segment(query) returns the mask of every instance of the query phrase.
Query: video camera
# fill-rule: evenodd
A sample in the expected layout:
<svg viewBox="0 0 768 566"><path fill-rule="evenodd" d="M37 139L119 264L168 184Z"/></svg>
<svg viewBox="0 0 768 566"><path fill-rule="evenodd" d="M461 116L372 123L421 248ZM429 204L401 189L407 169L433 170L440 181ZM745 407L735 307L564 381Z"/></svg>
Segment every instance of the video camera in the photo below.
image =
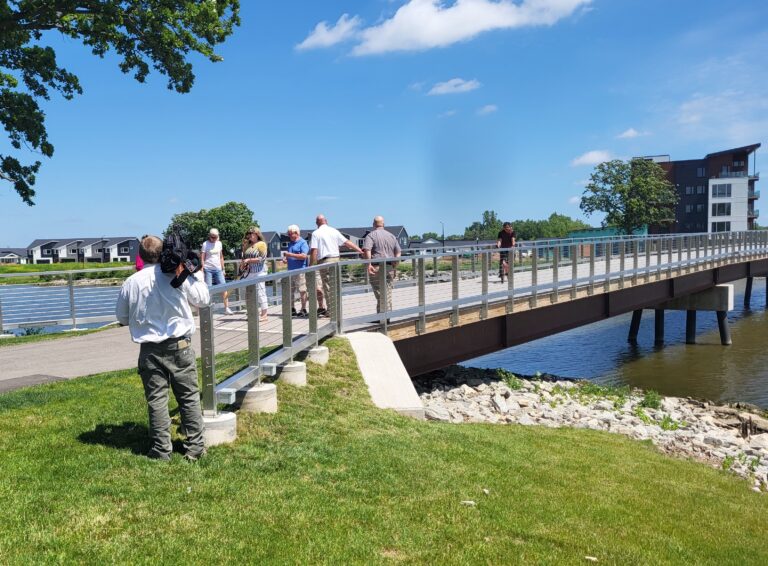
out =
<svg viewBox="0 0 768 566"><path fill-rule="evenodd" d="M160 265L162 273L175 273L179 265L183 265L184 267L180 274L176 275L171 281L171 285L174 289L180 287L189 275L199 271L202 267L199 255L188 247L181 229L178 225L174 225L171 230L165 237L163 241L163 246L160 259Z"/></svg>

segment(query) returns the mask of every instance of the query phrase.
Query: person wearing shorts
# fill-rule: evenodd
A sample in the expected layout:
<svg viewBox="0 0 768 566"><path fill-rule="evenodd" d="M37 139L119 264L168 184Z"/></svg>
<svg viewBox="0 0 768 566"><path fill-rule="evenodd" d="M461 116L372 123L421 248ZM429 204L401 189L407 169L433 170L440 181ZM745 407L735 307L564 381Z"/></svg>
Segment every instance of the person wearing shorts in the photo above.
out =
<svg viewBox="0 0 768 566"><path fill-rule="evenodd" d="M496 247L500 249L500 255L499 276L503 279L505 273L504 268L504 262L507 262L507 270L509 267L509 251L515 246L516 236L516 232L510 222L505 222L503 225L502 230L498 233Z"/></svg>
<svg viewBox="0 0 768 566"><path fill-rule="evenodd" d="M286 251L283 252L283 259L287 264L288 271L301 269L307 267L309 255L309 246L306 241L300 235L300 230L298 226L294 224L287 227L287 234L290 240ZM295 317L307 317L307 299L308 299L305 273L299 273L291 276L291 292L292 314ZM297 292L299 296L301 308L297 310L294 305Z"/></svg>

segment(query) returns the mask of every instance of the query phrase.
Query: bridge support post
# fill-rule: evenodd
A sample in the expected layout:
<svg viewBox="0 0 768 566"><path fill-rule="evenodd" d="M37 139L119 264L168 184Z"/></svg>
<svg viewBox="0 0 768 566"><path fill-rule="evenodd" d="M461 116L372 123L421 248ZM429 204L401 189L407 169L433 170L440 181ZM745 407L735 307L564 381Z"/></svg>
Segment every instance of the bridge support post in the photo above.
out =
<svg viewBox="0 0 768 566"><path fill-rule="evenodd" d="M420 308L419 317L417 324L417 329L418 333L423 333L426 329L426 319L425 306L426 302L425 285L425 279L426 275L425 268L425 259L421 257L417 259L418 267L418 303Z"/></svg>
<svg viewBox="0 0 768 566"><path fill-rule="evenodd" d="M635 344L637 343L637 338L639 331L643 310L641 309L633 311L628 338L628 342Z"/></svg>
<svg viewBox="0 0 768 566"><path fill-rule="evenodd" d="M731 345L732 343L731 337L727 321L727 311L717 311L717 315L718 327L720 335L722 345Z"/></svg>
<svg viewBox="0 0 768 566"><path fill-rule="evenodd" d="M750 308L752 288L753 286L753 277L747 277L745 290L744 297L744 308L748 309Z"/></svg>
<svg viewBox="0 0 768 566"><path fill-rule="evenodd" d="M696 326L697 310L686 310L686 344L696 344Z"/></svg>
<svg viewBox="0 0 768 566"><path fill-rule="evenodd" d="M662 345L664 341L664 330L665 332L664 323L664 316L665 312L664 309L655 309L655 336L654 343L657 345Z"/></svg>

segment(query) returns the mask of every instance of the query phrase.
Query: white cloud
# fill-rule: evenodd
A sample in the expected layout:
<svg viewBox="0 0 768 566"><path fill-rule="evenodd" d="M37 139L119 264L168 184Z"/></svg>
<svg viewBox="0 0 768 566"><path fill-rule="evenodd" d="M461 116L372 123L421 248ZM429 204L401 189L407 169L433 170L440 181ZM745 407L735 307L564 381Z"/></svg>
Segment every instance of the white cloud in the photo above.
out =
<svg viewBox="0 0 768 566"><path fill-rule="evenodd" d="M581 197L579 196L573 196L568 199L568 203L572 205L576 205L580 203L581 201Z"/></svg>
<svg viewBox="0 0 768 566"><path fill-rule="evenodd" d="M419 82L415 82L409 85L408 89L415 92L421 92L425 86L425 82L421 81Z"/></svg>
<svg viewBox="0 0 768 566"><path fill-rule="evenodd" d="M616 136L618 140L619 139L631 139L642 136L648 135L648 132L641 132L634 129L630 127L630 128L626 130L620 134Z"/></svg>
<svg viewBox="0 0 768 566"><path fill-rule="evenodd" d="M427 94L430 96L452 94L468 92L480 88L481 83L474 79L467 81L460 78L454 78L444 82L436 83Z"/></svg>
<svg viewBox="0 0 768 566"><path fill-rule="evenodd" d="M593 150L585 153L571 161L571 166L596 165L611 160L612 156L610 152L605 150Z"/></svg>
<svg viewBox="0 0 768 566"><path fill-rule="evenodd" d="M317 201L332 201L337 200L340 198L338 196L326 195L319 195L315 197L316 202Z"/></svg>
<svg viewBox="0 0 768 566"><path fill-rule="evenodd" d="M449 46L458 42L467 41L485 32L534 26L550 26L588 6L592 0L459 0L449 3L444 0L407 0L390 18L370 27L359 29L360 19L356 17L349 19L345 13L334 28L329 28L326 22L321 22L299 48L326 47L354 37L358 42L352 51L353 55L360 56L400 51L416 51ZM344 38L331 42L335 31ZM343 30L338 29L341 23L345 24Z"/></svg>
<svg viewBox="0 0 768 566"><path fill-rule="evenodd" d="M759 91L749 92L738 90L727 90L710 94L695 94L679 105L677 120L681 132L688 137L703 139L717 139L729 144L747 144L762 140L768 132L768 97Z"/></svg>
<svg viewBox="0 0 768 566"><path fill-rule="evenodd" d="M457 110L453 109L452 109L438 115L438 118L446 118L454 116L457 114Z"/></svg>
<svg viewBox="0 0 768 566"><path fill-rule="evenodd" d="M349 14L343 14L334 26L329 27L328 23L324 21L317 24L314 29L301 43L296 46L296 50L305 50L329 47L357 37L362 21L358 16L349 17Z"/></svg>
<svg viewBox="0 0 768 566"><path fill-rule="evenodd" d="M497 105L490 104L482 107L483 108L478 109L477 114L481 116L483 116L491 114L497 111L498 109Z"/></svg>

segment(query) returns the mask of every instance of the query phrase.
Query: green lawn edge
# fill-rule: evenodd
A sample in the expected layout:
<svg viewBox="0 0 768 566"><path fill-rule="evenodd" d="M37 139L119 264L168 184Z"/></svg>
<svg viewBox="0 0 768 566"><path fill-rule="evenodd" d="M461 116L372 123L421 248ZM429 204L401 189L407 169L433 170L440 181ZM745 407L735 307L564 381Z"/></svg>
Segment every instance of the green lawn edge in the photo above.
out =
<svg viewBox="0 0 768 566"><path fill-rule="evenodd" d="M473 424L455 425L414 420L373 407L347 341L333 338L329 365L323 367L308 363L309 387L278 386L279 412L273 416L238 413L238 442L213 448L200 464L188 464L176 453L169 464L146 460L146 411L140 380L134 371L114 372L0 394L0 560L4 564L55 563L222 563L226 561L261 564L583 564L590 555L603 564L768 564L768 497L750 491L747 482L701 464L667 457L651 446L618 435L584 430Z"/></svg>

